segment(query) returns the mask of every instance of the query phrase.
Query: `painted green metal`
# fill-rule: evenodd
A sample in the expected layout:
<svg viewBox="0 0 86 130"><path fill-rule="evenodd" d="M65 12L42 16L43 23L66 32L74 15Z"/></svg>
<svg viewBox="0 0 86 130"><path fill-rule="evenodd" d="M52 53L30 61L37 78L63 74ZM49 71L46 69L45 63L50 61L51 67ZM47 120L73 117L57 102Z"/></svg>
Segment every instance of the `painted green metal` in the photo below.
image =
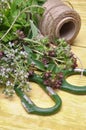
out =
<svg viewBox="0 0 86 130"><path fill-rule="evenodd" d="M40 87L48 94L49 94L49 95L55 103L55 105L49 108L41 108L35 105L27 95L26 95L16 84L14 88L16 93L20 98L23 106L27 112L34 114L43 115L50 115L55 113L60 110L62 103L61 99L54 90L50 87L46 86L43 84L43 79L38 75L36 74L29 79L29 80L38 84L39 84ZM79 95L86 95L86 86L76 86L69 83L68 83L66 79L68 79L66 78L72 75L80 74L82 71L83 75L85 75L86 77L86 69L82 70L83 69L75 69L73 70L67 70L63 71L63 75L64 75L62 84L60 89L67 92Z"/></svg>
<svg viewBox="0 0 86 130"><path fill-rule="evenodd" d="M63 82L61 88L61 90L63 90L67 92L79 95L86 95L86 86L79 86L73 85L67 82L66 79L68 77L72 75L75 75L83 73L84 76L86 76L86 69L81 70L83 69L75 69L73 70L68 70L64 71L64 75Z"/></svg>
<svg viewBox="0 0 86 130"><path fill-rule="evenodd" d="M43 90L48 94L49 94L49 95L55 103L56 104L52 107L48 108L41 108L35 105L27 95L17 86L14 87L16 93L20 98L23 106L28 113L36 114L41 115L50 115L56 113L61 107L62 102L60 98L55 92L53 89L47 86L47 87L43 85L43 81L42 80L39 76L35 75L31 78L31 81L38 83Z"/></svg>

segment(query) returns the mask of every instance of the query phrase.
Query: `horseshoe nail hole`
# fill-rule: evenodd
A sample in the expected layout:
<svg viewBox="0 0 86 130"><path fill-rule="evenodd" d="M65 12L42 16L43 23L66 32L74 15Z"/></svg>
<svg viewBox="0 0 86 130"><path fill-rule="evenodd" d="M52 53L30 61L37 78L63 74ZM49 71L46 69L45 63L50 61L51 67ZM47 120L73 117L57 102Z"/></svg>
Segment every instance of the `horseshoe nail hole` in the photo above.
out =
<svg viewBox="0 0 86 130"><path fill-rule="evenodd" d="M67 77L66 81L71 84L73 85L80 86L86 86L86 76L78 75L75 75Z"/></svg>
<svg viewBox="0 0 86 130"><path fill-rule="evenodd" d="M60 31L60 38L65 38L63 39L69 40L74 36L75 32L75 24L71 21L64 23L61 28Z"/></svg>

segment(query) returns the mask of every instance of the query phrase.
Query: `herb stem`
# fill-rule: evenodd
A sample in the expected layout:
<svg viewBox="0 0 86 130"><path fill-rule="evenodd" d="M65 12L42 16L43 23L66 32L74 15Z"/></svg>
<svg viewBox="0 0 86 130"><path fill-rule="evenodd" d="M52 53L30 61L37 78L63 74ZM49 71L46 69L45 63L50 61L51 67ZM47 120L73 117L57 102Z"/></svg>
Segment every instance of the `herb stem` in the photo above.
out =
<svg viewBox="0 0 86 130"><path fill-rule="evenodd" d="M10 51L10 49L6 46L4 44L0 44L7 50Z"/></svg>
<svg viewBox="0 0 86 130"><path fill-rule="evenodd" d="M9 33L13 26L20 14L20 10L18 14L12 23L10 27L2 37L0 40L0 41L4 39L5 36Z"/></svg>
<svg viewBox="0 0 86 130"><path fill-rule="evenodd" d="M27 42L31 42L36 44L40 44L41 43L32 39L26 38L22 39Z"/></svg>
<svg viewBox="0 0 86 130"><path fill-rule="evenodd" d="M43 56L43 53L40 52L36 50L32 49L33 51Z"/></svg>

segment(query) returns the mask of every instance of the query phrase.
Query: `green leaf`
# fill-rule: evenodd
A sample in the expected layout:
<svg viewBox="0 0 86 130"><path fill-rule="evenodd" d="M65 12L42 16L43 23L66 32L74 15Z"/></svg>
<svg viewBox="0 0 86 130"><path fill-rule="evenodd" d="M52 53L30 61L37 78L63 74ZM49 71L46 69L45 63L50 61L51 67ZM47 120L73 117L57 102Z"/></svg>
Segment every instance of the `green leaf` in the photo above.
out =
<svg viewBox="0 0 86 130"><path fill-rule="evenodd" d="M54 71L53 70L55 66L54 64L49 64L47 69L50 71Z"/></svg>
<svg viewBox="0 0 86 130"><path fill-rule="evenodd" d="M31 64L33 61L31 57L29 55L27 59L28 65L32 65Z"/></svg>
<svg viewBox="0 0 86 130"><path fill-rule="evenodd" d="M32 33L32 38L33 38L37 37L38 33L38 29L35 25L31 19L30 22Z"/></svg>
<svg viewBox="0 0 86 130"><path fill-rule="evenodd" d="M42 5L47 1L45 0L38 0L38 4L41 5Z"/></svg>
<svg viewBox="0 0 86 130"><path fill-rule="evenodd" d="M3 24L4 26L9 27L10 27L9 18L8 18L5 16L4 15Z"/></svg>
<svg viewBox="0 0 86 130"><path fill-rule="evenodd" d="M20 4L25 0L13 0L13 2L11 4L11 8L12 12L16 11L18 5L22 5Z"/></svg>
<svg viewBox="0 0 86 130"><path fill-rule="evenodd" d="M42 71L46 70L45 69L45 67L43 63L37 60L33 60L33 62L38 69Z"/></svg>
<svg viewBox="0 0 86 130"><path fill-rule="evenodd" d="M52 63L48 65L47 69L50 71L54 72L55 73L59 72L59 70L56 64Z"/></svg>
<svg viewBox="0 0 86 130"><path fill-rule="evenodd" d="M2 41L6 42L16 39L16 36L11 32L7 34L2 40ZM5 31L1 31L0 34L0 40L6 32Z"/></svg>
<svg viewBox="0 0 86 130"><path fill-rule="evenodd" d="M26 53L31 54L32 52L32 50L27 46L23 45L24 49L26 52Z"/></svg>

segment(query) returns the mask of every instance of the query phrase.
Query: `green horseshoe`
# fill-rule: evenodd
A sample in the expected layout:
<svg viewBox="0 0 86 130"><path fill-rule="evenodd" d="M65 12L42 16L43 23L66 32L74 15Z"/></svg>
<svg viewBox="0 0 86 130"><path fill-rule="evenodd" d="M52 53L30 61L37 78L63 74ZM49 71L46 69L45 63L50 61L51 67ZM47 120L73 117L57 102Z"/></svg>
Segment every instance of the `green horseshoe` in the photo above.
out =
<svg viewBox="0 0 86 130"><path fill-rule="evenodd" d="M67 70L63 73L64 75L63 81L62 85L60 89L68 92L71 93L79 95L86 95L86 86L82 86L80 87L70 84L66 81L66 78L72 75L80 74L82 71L84 76L85 75L86 77L86 69L75 69L73 70Z"/></svg>
<svg viewBox="0 0 86 130"><path fill-rule="evenodd" d="M50 96L55 103L56 104L52 107L48 108L41 108L35 105L27 95L16 85L15 84L14 89L16 93L20 98L23 106L28 113L36 114L41 115L50 115L56 113L58 110L59 112L59 110L61 106L62 102L59 96L55 93L53 89L47 86L47 87L43 85L43 81L38 75L34 75L31 79L31 81L38 83L43 90L50 95Z"/></svg>

